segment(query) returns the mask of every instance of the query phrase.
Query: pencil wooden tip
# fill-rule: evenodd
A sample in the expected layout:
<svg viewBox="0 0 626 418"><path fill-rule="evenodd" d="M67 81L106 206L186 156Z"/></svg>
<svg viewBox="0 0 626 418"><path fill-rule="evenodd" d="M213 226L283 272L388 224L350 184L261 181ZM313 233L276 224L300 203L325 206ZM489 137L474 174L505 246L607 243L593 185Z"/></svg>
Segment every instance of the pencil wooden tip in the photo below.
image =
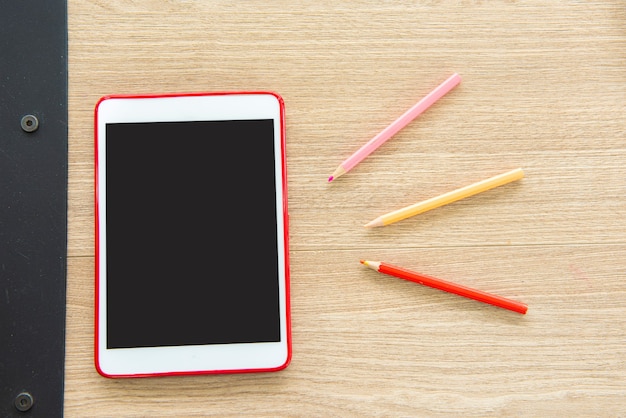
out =
<svg viewBox="0 0 626 418"><path fill-rule="evenodd" d="M369 228L382 226L384 225L380 218L376 218L378 219L373 220L363 226L366 228Z"/></svg>
<svg viewBox="0 0 626 418"><path fill-rule="evenodd" d="M339 166L338 166L329 178L328 182L329 181L330 182L336 179L346 173L346 171L341 165Z"/></svg>
<svg viewBox="0 0 626 418"><path fill-rule="evenodd" d="M369 260L361 260L361 263L370 269L377 271L379 271L380 263L380 262L373 261Z"/></svg>

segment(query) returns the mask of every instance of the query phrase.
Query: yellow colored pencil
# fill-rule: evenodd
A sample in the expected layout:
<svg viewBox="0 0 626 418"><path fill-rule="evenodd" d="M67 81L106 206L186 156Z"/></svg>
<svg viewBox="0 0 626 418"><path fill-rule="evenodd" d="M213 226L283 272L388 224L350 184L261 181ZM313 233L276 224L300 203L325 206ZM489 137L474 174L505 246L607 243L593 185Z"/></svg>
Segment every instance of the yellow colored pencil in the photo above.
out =
<svg viewBox="0 0 626 418"><path fill-rule="evenodd" d="M519 168L514 170L495 176L441 195L409 206L393 211L381 216L366 224L365 227L378 227L388 225L421 213L491 189L520 179L524 177L523 169Z"/></svg>

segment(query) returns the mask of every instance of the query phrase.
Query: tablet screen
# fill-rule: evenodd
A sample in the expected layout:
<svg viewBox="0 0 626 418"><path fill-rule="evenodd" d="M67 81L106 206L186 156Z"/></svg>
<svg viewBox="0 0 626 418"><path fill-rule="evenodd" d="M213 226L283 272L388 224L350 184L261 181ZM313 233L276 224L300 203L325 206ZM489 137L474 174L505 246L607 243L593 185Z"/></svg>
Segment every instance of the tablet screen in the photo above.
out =
<svg viewBox="0 0 626 418"><path fill-rule="evenodd" d="M256 120L114 123L106 125L106 272L106 340L108 349L122 348L270 342L280 341L279 282L274 135L274 120Z"/></svg>

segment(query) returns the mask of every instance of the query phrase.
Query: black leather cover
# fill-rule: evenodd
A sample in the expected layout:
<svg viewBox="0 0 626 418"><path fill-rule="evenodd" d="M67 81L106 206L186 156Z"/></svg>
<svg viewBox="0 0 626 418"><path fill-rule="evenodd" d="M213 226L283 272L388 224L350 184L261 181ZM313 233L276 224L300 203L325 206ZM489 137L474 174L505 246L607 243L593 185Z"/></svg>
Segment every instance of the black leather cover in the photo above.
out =
<svg viewBox="0 0 626 418"><path fill-rule="evenodd" d="M65 340L67 234L67 165L68 161L67 70L67 0L0 0L0 417L57 417L63 415ZM21 120L26 115L33 115L30 119Z"/></svg>

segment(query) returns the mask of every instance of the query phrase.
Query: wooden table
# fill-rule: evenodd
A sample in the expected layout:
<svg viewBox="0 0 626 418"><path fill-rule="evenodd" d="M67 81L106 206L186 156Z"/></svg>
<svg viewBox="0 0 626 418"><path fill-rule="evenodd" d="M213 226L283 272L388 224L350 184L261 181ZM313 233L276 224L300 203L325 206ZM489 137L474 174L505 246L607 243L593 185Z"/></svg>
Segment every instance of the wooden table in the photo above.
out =
<svg viewBox="0 0 626 418"><path fill-rule="evenodd" d="M626 6L623 1L483 1L296 2L125 1L69 0L69 241L66 388L65 408L67 417L248 416L626 416ZM282 95L286 102L293 336L293 361L287 369L276 373L110 380L98 375L93 364L94 234L93 187L93 107L100 96L115 93L147 93L269 89ZM373 272L359 263L360 258L379 259L528 303L528 315L521 315ZM455 71L463 77L461 84L346 175L329 184L326 179L340 162ZM381 214L518 167L525 169L525 179L382 228L366 229L362 225ZM242 169L234 175L255 175Z"/></svg>

